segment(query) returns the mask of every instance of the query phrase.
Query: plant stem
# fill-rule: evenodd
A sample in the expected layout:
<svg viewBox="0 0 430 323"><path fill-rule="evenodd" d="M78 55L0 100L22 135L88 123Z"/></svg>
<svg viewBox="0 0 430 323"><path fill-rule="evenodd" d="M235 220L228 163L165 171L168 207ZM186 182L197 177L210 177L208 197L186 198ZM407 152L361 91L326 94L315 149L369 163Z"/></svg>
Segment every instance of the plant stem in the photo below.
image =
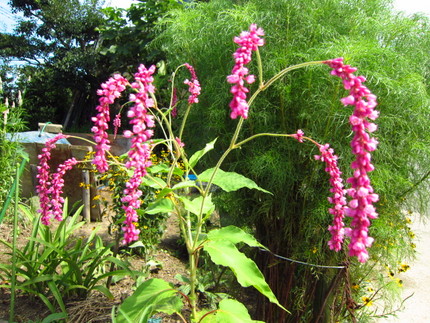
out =
<svg viewBox="0 0 430 323"><path fill-rule="evenodd" d="M189 254L190 276L190 299L192 314L192 319L195 319L197 316L197 296L196 292L197 272L197 267L196 256L195 252L191 252L191 250L189 250Z"/></svg>
<svg viewBox="0 0 430 323"><path fill-rule="evenodd" d="M181 125L178 138L182 140L182 137L185 126L189 113L191 109L191 104L188 104L187 109L186 111L182 122Z"/></svg>
<svg viewBox="0 0 430 323"><path fill-rule="evenodd" d="M206 188L202 194L202 200L195 230L194 237L187 237L191 240L187 246L189 256L190 268L190 299L192 311L192 318L195 319L197 311L196 305L197 305L196 287L197 275L197 269L198 249L200 245L199 237L203 226L203 211L206 198L209 194L216 173L230 152L251 140L261 136L292 137L292 135L284 134L279 134L265 133L254 135L236 144L245 119L241 117L238 122L229 146L218 161L208 182ZM288 72L299 68L322 63L322 61L310 62L300 64L288 67L283 70L274 76L265 84L263 81L261 58L257 50L257 56L259 76L259 87L252 95L248 102L248 106L250 107L259 93L267 89L272 84L283 76ZM190 223L187 223L188 229L190 229ZM183 128L181 127L181 136ZM310 141L314 142L311 138Z"/></svg>
<svg viewBox="0 0 430 323"><path fill-rule="evenodd" d="M16 277L16 246L17 236L18 214L18 210L19 188L19 163L16 166L16 175L15 179L16 183L15 192L15 202L14 206L13 227L12 253L11 283L11 299L10 303L9 322L14 322L14 317L15 297L16 293L15 289Z"/></svg>

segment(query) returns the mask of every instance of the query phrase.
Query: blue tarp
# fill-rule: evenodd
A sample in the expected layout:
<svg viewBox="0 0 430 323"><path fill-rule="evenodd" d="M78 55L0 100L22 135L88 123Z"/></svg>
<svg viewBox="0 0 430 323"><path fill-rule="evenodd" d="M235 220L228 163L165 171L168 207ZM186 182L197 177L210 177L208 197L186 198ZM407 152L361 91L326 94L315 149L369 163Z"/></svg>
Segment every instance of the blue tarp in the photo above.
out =
<svg viewBox="0 0 430 323"><path fill-rule="evenodd" d="M28 132L8 133L6 135L6 139L10 141L16 142L27 143L44 143L49 139L54 138L57 134L50 133L37 131L26 131ZM63 138L59 140L55 143L62 144L66 144L70 145L70 143L67 139Z"/></svg>

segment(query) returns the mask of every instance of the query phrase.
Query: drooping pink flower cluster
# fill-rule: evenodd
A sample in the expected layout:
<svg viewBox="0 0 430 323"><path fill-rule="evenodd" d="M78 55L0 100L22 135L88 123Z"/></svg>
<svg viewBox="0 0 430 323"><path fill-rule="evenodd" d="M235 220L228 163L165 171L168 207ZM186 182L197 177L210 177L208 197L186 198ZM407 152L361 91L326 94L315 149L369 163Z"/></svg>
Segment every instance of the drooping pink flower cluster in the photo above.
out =
<svg viewBox="0 0 430 323"><path fill-rule="evenodd" d="M341 78L345 89L349 91L349 95L341 99L342 105L354 105L354 111L349 120L353 130L354 136L351 142L352 152L356 157L350 166L354 171L352 176L347 181L352 186L347 191L351 199L346 208L346 215L352 218L351 229L347 229L345 233L351 238L349 246L349 255L356 256L360 262L366 262L369 257L367 248L371 246L374 239L367 235L371 219L375 219L378 215L373 204L377 202L379 198L377 194L375 194L367 173L373 171L374 167L371 162L371 152L377 148L378 141L368 134L376 131L377 125L368 120L374 120L379 116L379 112L373 108L377 105L376 98L363 83L366 79L362 76L356 76L353 74L357 69L343 63L343 58L337 58L323 62L333 69L331 74Z"/></svg>
<svg viewBox="0 0 430 323"><path fill-rule="evenodd" d="M52 214L56 220L61 221L63 220L62 213L63 215L62 207L64 203L64 198L61 196L64 185L64 180L63 178L66 172L74 167L78 162L75 158L71 158L67 160L62 164L57 167L57 172L53 174L52 179L50 192L51 194Z"/></svg>
<svg viewBox="0 0 430 323"><path fill-rule="evenodd" d="M331 234L331 238L328 244L330 249L338 251L340 250L344 239L345 231L344 227L345 227L343 220L345 216L345 212L346 198L345 199L346 190L344 189L343 180L341 177L341 172L337 164L338 156L334 154L334 150L328 144L323 145L319 145L319 149L322 155L316 155L315 159L325 162L326 166L325 170L330 176L331 192L334 194L328 198L329 202L334 206L329 209L329 213L333 215L333 220L332 225L328 228Z"/></svg>
<svg viewBox="0 0 430 323"><path fill-rule="evenodd" d="M199 102L198 97L200 95L201 91L200 83L199 82L196 75L195 70L190 64L186 63L184 64L190 72L191 76L191 81L187 79L183 83L189 86L190 97L189 95L188 102L190 104L197 103Z"/></svg>
<svg viewBox="0 0 430 323"><path fill-rule="evenodd" d="M55 174L51 175L50 172L50 167L48 163L51 157L51 150L56 147L55 143L59 140L67 137L66 135L60 134L53 138L48 140L47 140L41 154L37 156L39 160L37 179L38 177L38 184L36 187L40 202L40 208L38 211L41 215L41 222L45 225L49 225L52 217L59 221L62 221L62 207L64 200L61 196L64 183L63 179L65 172L73 167L78 161L74 158L65 161L64 164L59 165Z"/></svg>
<svg viewBox="0 0 430 323"><path fill-rule="evenodd" d="M119 112L115 117L113 121L114 131L114 137L116 137L118 130L121 126L121 115Z"/></svg>
<svg viewBox="0 0 430 323"><path fill-rule="evenodd" d="M101 173L107 171L108 166L105 154L110 148L107 131L110 118L110 114L109 109L110 105L114 103L115 99L119 98L129 83L125 78L118 74L113 75L106 83L103 83L97 93L100 96L99 101L99 105L95 108L99 112L97 116L92 118L94 125L91 130L94 134L94 139L96 143L95 151L95 157L93 162Z"/></svg>
<svg viewBox="0 0 430 323"><path fill-rule="evenodd" d="M124 238L123 243L127 244L138 239L139 231L134 225L138 221L137 210L141 206L140 196L143 194L139 188L143 178L147 173L145 169L151 165L150 157L151 147L147 142L153 135L153 130L149 129L155 125L153 116L148 113L148 109L154 106L154 102L148 93L154 93L155 89L152 83L154 79L152 75L155 71L155 66L151 66L148 70L144 65L140 65L137 73L134 74L135 81L130 85L139 92L130 95L130 101L135 102L126 115L130 118L130 123L132 126L132 131L125 131L123 136L131 138L131 148L128 153L129 159L125 166L130 169L133 169L133 175L127 183L122 200L124 204L123 208L126 213L125 225L122 229L124 232Z"/></svg>
<svg viewBox="0 0 430 323"><path fill-rule="evenodd" d="M247 64L251 61L252 55L252 51L256 51L259 47L264 45L264 39L260 38L260 36L264 36L264 32L262 28L258 28L256 24L251 24L249 31L243 31L240 35L240 37L235 37L233 41L240 46L234 54L235 64L232 71L232 74L227 77L227 81L232 84L234 84L231 88L230 92L233 94L233 98L229 105L231 109L231 118L235 119L239 116L246 119L248 115L249 106L246 100L246 95L249 91L245 86L245 80L249 85L255 81L255 75L248 75L249 71L245 66Z"/></svg>

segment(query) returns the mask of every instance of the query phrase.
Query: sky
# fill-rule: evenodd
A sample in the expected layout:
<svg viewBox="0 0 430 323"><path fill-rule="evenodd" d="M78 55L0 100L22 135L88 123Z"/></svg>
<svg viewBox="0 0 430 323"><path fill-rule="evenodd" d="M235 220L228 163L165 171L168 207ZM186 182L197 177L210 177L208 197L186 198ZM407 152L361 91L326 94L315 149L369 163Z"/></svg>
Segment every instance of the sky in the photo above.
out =
<svg viewBox="0 0 430 323"><path fill-rule="evenodd" d="M400 11L403 11L407 14L411 14L416 12L420 12L425 13L430 16L430 0L394 0L394 8ZM0 0L0 32L12 32L15 19L13 14L12 14L8 5L8 0ZM128 8L132 2L134 2L137 0L106 0L106 4L114 7L123 8Z"/></svg>

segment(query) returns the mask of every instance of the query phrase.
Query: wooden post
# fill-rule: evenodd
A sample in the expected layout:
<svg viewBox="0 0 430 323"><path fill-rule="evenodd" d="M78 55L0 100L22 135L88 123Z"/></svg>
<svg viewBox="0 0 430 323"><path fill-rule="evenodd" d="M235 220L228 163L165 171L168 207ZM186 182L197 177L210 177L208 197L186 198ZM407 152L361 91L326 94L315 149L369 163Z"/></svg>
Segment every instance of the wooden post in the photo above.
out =
<svg viewBox="0 0 430 323"><path fill-rule="evenodd" d="M83 216L86 223L90 223L91 221L91 205L90 184L90 175L89 170L83 168L82 172L83 190L82 194L83 198L83 202L84 206L83 211Z"/></svg>

